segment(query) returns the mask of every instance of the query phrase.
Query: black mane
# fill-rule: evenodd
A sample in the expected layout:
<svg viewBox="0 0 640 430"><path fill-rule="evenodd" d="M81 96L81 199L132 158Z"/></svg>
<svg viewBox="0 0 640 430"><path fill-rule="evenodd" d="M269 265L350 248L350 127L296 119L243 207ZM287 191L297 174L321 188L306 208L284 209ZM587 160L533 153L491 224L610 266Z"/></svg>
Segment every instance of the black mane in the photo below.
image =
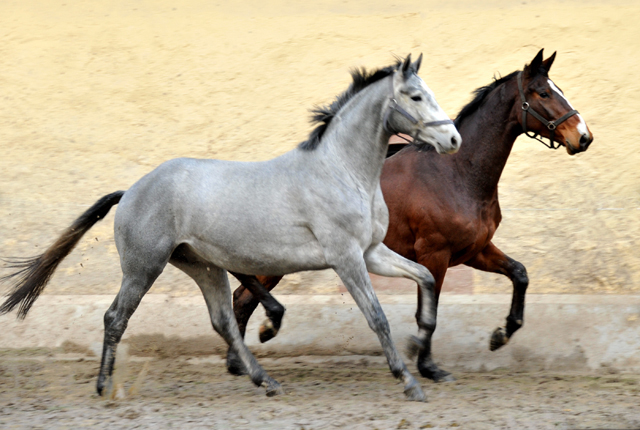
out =
<svg viewBox="0 0 640 430"><path fill-rule="evenodd" d="M344 105L359 92L368 86L394 73L401 65L400 59L396 64L369 72L365 68L355 69L351 71L353 81L347 90L336 97L335 101L329 105L317 107L311 110L312 114L311 123L320 123L310 134L308 139L300 143L298 147L304 150L313 150L317 148L321 141L323 135L331 121Z"/></svg>
<svg viewBox="0 0 640 430"><path fill-rule="evenodd" d="M459 127L462 121L477 110L482 104L491 91L500 85L516 77L519 71L515 71L510 74L495 80L489 85L478 88L473 93L475 96L473 100L464 107L461 110L454 121L455 126ZM537 70L537 74L548 78L548 72L545 68L541 67Z"/></svg>
<svg viewBox="0 0 640 430"><path fill-rule="evenodd" d="M479 88L473 91L474 96L473 100L463 107L457 116L454 121L455 126L459 127L462 121L476 111L477 111L491 92L500 85L514 78L519 72L517 71L495 80L491 84Z"/></svg>

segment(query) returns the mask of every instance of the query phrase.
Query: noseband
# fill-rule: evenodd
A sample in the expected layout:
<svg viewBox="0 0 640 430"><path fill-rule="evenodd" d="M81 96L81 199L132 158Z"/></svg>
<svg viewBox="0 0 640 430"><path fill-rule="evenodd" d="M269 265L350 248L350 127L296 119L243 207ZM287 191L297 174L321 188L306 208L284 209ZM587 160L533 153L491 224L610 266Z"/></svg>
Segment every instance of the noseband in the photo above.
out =
<svg viewBox="0 0 640 430"><path fill-rule="evenodd" d="M565 144L559 144L555 146L554 136L557 126L572 116L580 113L576 110L574 108L556 120L548 121L532 108L526 100L522 82L522 76L523 72L521 70L517 76L518 89L522 103L521 107L522 109L522 125L524 133L529 137L542 143L549 148L553 149L557 149ZM526 126L527 120L527 113L529 113L547 127L550 132L550 144L545 143L542 139L538 138L539 134L528 131Z"/></svg>
<svg viewBox="0 0 640 430"><path fill-rule="evenodd" d="M396 135L409 143L415 143L420 142L425 144L429 143L418 139L419 130L416 131L415 136L411 136L414 141L410 141L397 133L399 132L390 128L388 123L390 115L394 111L399 113L407 119L414 125L421 124L422 127L434 127L442 125L455 124L451 119L426 122L417 119L398 104L397 100L394 97L394 91L393 76L391 76L391 94L388 106L383 119L383 129L387 132Z"/></svg>

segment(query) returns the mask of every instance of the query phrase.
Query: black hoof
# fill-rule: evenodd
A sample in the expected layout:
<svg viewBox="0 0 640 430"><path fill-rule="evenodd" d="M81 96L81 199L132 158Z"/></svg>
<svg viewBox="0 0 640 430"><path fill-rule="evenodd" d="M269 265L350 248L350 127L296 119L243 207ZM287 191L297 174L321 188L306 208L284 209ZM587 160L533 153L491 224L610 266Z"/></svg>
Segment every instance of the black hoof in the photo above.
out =
<svg viewBox="0 0 640 430"><path fill-rule="evenodd" d="M456 378L450 373L449 372L440 370L440 371L435 374L433 380L437 383L451 382L455 382Z"/></svg>
<svg viewBox="0 0 640 430"><path fill-rule="evenodd" d="M238 355L233 351L230 348L227 355L227 369L229 373L233 375L238 376L246 375L247 372Z"/></svg>
<svg viewBox="0 0 640 430"><path fill-rule="evenodd" d="M490 340L489 347L490 351L494 351L500 348L508 343L509 339L506 333L506 329L503 327L498 327L492 334Z"/></svg>
<svg viewBox="0 0 640 430"><path fill-rule="evenodd" d="M271 380L262 384L266 386L266 393L267 397L273 397L277 395L281 395L285 394L285 392L281 385L275 380Z"/></svg>
<svg viewBox="0 0 640 430"><path fill-rule="evenodd" d="M262 324L259 329L259 339L261 343L267 342L276 336L278 332L274 327L271 321L267 319Z"/></svg>
<svg viewBox="0 0 640 430"><path fill-rule="evenodd" d="M418 363L418 369L421 375L426 378L430 379L437 383L444 382L451 382L456 381L456 378L450 373L439 368L431 361L425 364Z"/></svg>
<svg viewBox="0 0 640 430"><path fill-rule="evenodd" d="M97 390L98 395L102 397L106 395L107 395L108 391L106 382L106 378L102 377L99 376L98 379L96 388Z"/></svg>

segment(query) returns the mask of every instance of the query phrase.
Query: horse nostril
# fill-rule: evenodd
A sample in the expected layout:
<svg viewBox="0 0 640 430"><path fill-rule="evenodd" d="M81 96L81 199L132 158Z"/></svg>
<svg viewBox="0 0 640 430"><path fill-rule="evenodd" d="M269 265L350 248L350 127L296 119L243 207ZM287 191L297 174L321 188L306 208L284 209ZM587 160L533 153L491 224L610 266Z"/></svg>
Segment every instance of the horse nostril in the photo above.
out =
<svg viewBox="0 0 640 430"><path fill-rule="evenodd" d="M593 139L587 134L586 133L581 135L579 143L581 144L579 145L585 149L590 145Z"/></svg>
<svg viewBox="0 0 640 430"><path fill-rule="evenodd" d="M458 140L455 136L451 138L451 144L453 148L454 146L454 148L458 146Z"/></svg>

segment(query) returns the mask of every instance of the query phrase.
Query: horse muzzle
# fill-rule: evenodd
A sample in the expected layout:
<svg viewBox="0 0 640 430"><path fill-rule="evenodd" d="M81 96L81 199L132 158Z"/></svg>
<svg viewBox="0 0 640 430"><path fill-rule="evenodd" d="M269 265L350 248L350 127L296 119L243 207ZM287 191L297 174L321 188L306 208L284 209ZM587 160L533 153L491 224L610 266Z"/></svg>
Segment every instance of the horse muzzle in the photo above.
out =
<svg viewBox="0 0 640 430"><path fill-rule="evenodd" d="M585 152L590 146L594 139L592 134L588 131L580 134L578 133L574 133L571 136L564 139L564 145L569 155L574 155L581 152Z"/></svg>

